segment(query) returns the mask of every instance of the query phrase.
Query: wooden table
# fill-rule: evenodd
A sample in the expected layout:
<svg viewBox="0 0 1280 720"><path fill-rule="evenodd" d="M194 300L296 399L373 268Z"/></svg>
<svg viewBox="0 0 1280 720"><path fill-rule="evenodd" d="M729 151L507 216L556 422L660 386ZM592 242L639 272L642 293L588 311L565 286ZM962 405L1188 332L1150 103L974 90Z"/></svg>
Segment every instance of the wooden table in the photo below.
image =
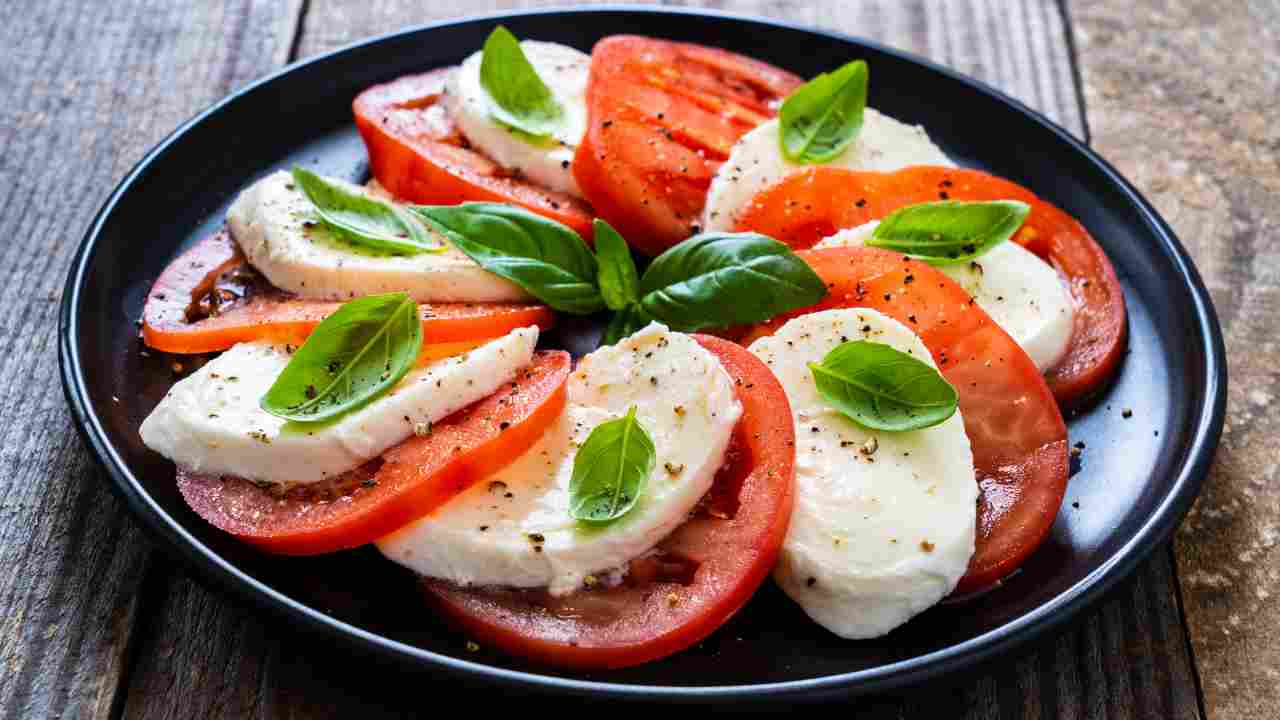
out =
<svg viewBox="0 0 1280 720"><path fill-rule="evenodd" d="M540 2L383 0L133 0L110 2L43 0L6 14L0 29L0 224L7 281L0 289L0 369L10 389L0 401L0 717L395 717L431 713L440 701L395 672L346 660L222 595L209 593L150 545L77 439L58 384L55 355L56 307L70 256L89 220L112 186L143 153L185 118L238 87L286 63L404 25ZM1187 3L1020 0L809 2L743 0L697 3L862 35L930 57L1006 90L1094 144L1152 196L1196 256L1224 319L1233 366L1228 429L1207 491L1171 546L1159 548L1129 582L1063 632L961 679L854 704L866 717L1105 718L1275 717L1280 699L1276 550L1280 509L1274 441L1280 421L1269 407L1280 388L1276 330L1280 328L1280 248L1273 237L1280 222L1280 137L1273 104L1280 95L1280 2L1269 0L1200 7Z"/></svg>

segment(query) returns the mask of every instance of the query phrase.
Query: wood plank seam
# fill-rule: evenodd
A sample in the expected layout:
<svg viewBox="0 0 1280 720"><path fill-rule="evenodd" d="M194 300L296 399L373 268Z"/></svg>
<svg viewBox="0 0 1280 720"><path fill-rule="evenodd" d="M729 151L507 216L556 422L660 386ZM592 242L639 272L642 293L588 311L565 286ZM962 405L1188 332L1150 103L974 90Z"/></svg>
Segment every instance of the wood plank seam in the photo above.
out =
<svg viewBox="0 0 1280 720"><path fill-rule="evenodd" d="M299 0L298 6L290 40L288 54L284 64L290 64L298 60L302 42L306 29L306 24L312 0Z"/></svg>
<svg viewBox="0 0 1280 720"><path fill-rule="evenodd" d="M1078 49L1070 9L1070 0L1057 0L1057 7L1064 30L1067 49L1067 55L1070 66L1073 86L1080 119L1082 138L1085 144L1091 144L1092 140L1083 88L1083 82L1078 53Z"/></svg>
<svg viewBox="0 0 1280 720"><path fill-rule="evenodd" d="M1194 645L1192 641L1188 617L1184 604L1183 587L1177 556L1173 544L1169 543L1165 549L1169 556L1169 560L1174 582L1174 595L1179 616L1181 623L1182 637L1190 663L1190 672L1194 685L1200 718L1209 718L1199 664L1196 659Z"/></svg>

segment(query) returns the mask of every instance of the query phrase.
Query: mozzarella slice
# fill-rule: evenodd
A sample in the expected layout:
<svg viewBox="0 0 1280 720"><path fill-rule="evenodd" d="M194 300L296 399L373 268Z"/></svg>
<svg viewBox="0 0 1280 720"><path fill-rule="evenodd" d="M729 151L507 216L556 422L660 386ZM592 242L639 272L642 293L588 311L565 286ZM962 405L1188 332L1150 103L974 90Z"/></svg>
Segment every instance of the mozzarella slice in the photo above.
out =
<svg viewBox="0 0 1280 720"><path fill-rule="evenodd" d="M616 346L599 349L582 360L568 381L566 410L536 445L506 468L460 495L432 514L376 542L383 555L421 574L465 585L493 585L524 588L547 587L553 594L565 594L582 587L588 576L622 572L627 562L644 554L681 524L710 488L741 412L729 377L716 358L689 337L653 323ZM598 424L625 415L632 405L655 446L657 459L636 506L626 515L601 529L584 527L569 516L569 486L576 450Z"/></svg>
<svg viewBox="0 0 1280 720"><path fill-rule="evenodd" d="M550 42L524 41L519 44L538 75L551 91L563 109L562 122L549 139L541 141L521 136L494 119L492 112L495 104L480 82L481 51L472 54L449 79L445 106L453 121L471 143L485 155L512 173L522 176L545 188L582 197L571 170L571 165L576 148L584 136L587 124L586 93L590 56L570 47Z"/></svg>
<svg viewBox="0 0 1280 720"><path fill-rule="evenodd" d="M1042 372L1046 372L1057 364L1068 348L1073 328L1073 305L1069 290L1055 269L1017 243L1004 241L973 262L939 267L942 272L962 286L984 311L1019 344ZM872 221L856 228L841 231L817 243L816 248L862 245L870 238L879 221Z"/></svg>
<svg viewBox="0 0 1280 720"><path fill-rule="evenodd" d="M796 428L796 499L790 527L774 577L781 587L818 623L844 638L867 638L882 635L947 596L964 573L974 549L978 490L971 451L959 411L940 425L917 431L893 433L865 430L832 408L817 392L808 363L821 361L829 351L847 340L867 340L886 344L933 365L929 352L919 338L904 325L873 310L858 308L810 313L787 322L775 335L757 340L749 349L769 365L783 386L791 406Z"/></svg>
<svg viewBox="0 0 1280 720"><path fill-rule="evenodd" d="M228 211L227 222L232 235L251 263L276 287L306 298L341 299L386 292L406 291L417 301L453 302L528 301L529 296L512 283L486 271L460 251L450 247L446 252L399 256L382 255L368 252L335 238L330 230L316 221L314 207L286 171L279 171L262 179L243 191ZM351 190L376 195L373 191L349 184ZM442 236L434 235L437 240L448 245Z"/></svg>
<svg viewBox="0 0 1280 720"><path fill-rule="evenodd" d="M359 409L328 423L306 424L290 422L261 410L259 401L291 359L288 349L263 342L239 343L174 385L143 423L139 432L146 446L194 472L235 476L257 481L292 484L317 482L355 468L409 437L418 423L433 423L493 393L531 362L539 331L532 327L517 330L459 356L439 360L411 371L390 391Z"/></svg>
<svg viewBox="0 0 1280 720"><path fill-rule="evenodd" d="M703 216L703 228L713 231L733 230L738 215L758 192L788 176L812 166L792 163L782 154L779 144L779 121L775 118L758 126L739 140L711 183ZM952 162L930 139L922 127L905 124L867 107L864 114L864 124L856 140L841 155L823 165L854 170L891 171L914 165L954 166Z"/></svg>

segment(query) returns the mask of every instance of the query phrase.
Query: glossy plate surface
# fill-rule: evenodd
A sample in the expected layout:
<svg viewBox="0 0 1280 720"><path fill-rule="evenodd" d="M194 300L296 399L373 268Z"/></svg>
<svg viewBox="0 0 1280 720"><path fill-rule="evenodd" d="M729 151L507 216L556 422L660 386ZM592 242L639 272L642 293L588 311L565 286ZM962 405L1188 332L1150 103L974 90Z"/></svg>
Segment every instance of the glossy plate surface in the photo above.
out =
<svg viewBox="0 0 1280 720"><path fill-rule="evenodd" d="M1222 336L1207 293L1184 249L1146 201L1107 164L1043 116L983 85L916 58L864 41L763 21L700 13L651 10L582 10L503 15L418 28L368 41L287 68L241 91L188 122L151 152L120 184L89 228L70 271L61 309L60 354L65 391L81 431L121 496L168 549L214 585L231 590L297 625L327 633L337 642L431 672L542 690L662 699L786 696L813 698L885 689L962 669L1066 621L1111 587L1172 532L1200 488L1221 429L1227 383ZM368 177L364 150L352 123L350 101L363 87L408 73L456 63L476 49L499 20L520 37L563 42L587 51L602 36L625 32L717 45L811 76L856 57L868 60L874 71L870 105L905 121L924 125L942 148L959 162L1013 179L1080 218L1107 251L1123 281L1130 312L1130 351L1114 384L1096 406L1069 419L1070 440L1087 444L1051 537L1008 584L974 603L934 608L882 640L840 641L812 622L769 583L740 615L702 644L673 658L630 670L588 676L550 673L498 655L468 653L461 638L440 626L422 610L412 579L368 548L325 558L297 559L262 556L208 527L186 508L176 490L171 464L142 447L136 429L174 380L164 357L141 355L134 325L151 282L175 254L218 227L236 191L270 171L296 164L359 181ZM546 341L579 352L592 348L596 326L569 320Z"/></svg>

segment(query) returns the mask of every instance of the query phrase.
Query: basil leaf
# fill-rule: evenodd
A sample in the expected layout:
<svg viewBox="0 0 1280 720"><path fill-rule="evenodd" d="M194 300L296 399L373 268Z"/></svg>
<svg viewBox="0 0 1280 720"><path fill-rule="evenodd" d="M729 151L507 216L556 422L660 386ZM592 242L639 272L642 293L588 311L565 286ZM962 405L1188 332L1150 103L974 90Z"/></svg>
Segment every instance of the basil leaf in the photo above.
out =
<svg viewBox="0 0 1280 720"><path fill-rule="evenodd" d="M980 202L946 201L924 203L904 207L885 217L877 226L865 244L900 252L933 265L944 265L968 262L1008 239L1021 227L1030 211L1030 206L1017 200Z"/></svg>
<svg viewBox="0 0 1280 720"><path fill-rule="evenodd" d="M860 340L843 343L829 352L820 363L809 363L817 389L827 402L857 424L870 429L897 432L926 428L942 423L956 412L958 397L956 391L935 368L916 358L884 344Z"/></svg>
<svg viewBox="0 0 1280 720"><path fill-rule="evenodd" d="M710 232L694 236L669 249L653 260L641 279L641 305L648 314L674 329L689 332L708 328L761 322L785 311L814 304L826 296L826 286L813 270L784 244L760 234Z"/></svg>
<svg viewBox="0 0 1280 720"><path fill-rule="evenodd" d="M535 139L544 139L559 126L564 110L523 52L516 37L502 26L498 26L488 37L483 47L480 69L480 82L495 104L490 113L494 119Z"/></svg>
<svg viewBox="0 0 1280 720"><path fill-rule="evenodd" d="M417 305L407 294L402 292L363 297L346 303L316 327L260 401L260 407L273 415L297 422L316 422L336 417L362 406L390 389L414 366L422 344L422 326Z"/></svg>
<svg viewBox="0 0 1280 720"><path fill-rule="evenodd" d="M606 222L598 218L594 222L594 243L599 264L598 281L601 294L607 307L611 310L618 311L639 300L639 280L637 270L629 248L624 239Z"/></svg>
<svg viewBox="0 0 1280 720"><path fill-rule="evenodd" d="M649 324L652 320L640 305L633 303L615 313L606 328L602 337L600 345L604 346L613 345Z"/></svg>
<svg viewBox="0 0 1280 720"><path fill-rule="evenodd" d="M453 245L487 270L513 282L555 310L576 314L590 314L604 309L605 305L597 288L597 262L585 242L569 227L518 207L495 203L471 202L453 206L414 206L413 210L446 236Z"/></svg>
<svg viewBox="0 0 1280 720"><path fill-rule="evenodd" d="M341 240L351 244L382 252L400 254L437 253L448 249L444 244L433 241L426 229L411 213L391 203L370 197L299 167L293 167L292 172L293 179L316 209L319 219Z"/></svg>
<svg viewBox="0 0 1280 720"><path fill-rule="evenodd" d="M782 152L787 159L799 163L825 163L840 155L856 138L862 127L868 87L869 73L867 64L860 60L851 62L832 72L820 74L793 92L783 103L779 112L779 137Z"/></svg>
<svg viewBox="0 0 1280 720"><path fill-rule="evenodd" d="M606 523L620 518L634 507L656 462L656 450L647 432L636 418L636 407L632 406L626 416L603 423L594 428L575 456L573 471L570 482L570 515L576 520L594 523Z"/></svg>

